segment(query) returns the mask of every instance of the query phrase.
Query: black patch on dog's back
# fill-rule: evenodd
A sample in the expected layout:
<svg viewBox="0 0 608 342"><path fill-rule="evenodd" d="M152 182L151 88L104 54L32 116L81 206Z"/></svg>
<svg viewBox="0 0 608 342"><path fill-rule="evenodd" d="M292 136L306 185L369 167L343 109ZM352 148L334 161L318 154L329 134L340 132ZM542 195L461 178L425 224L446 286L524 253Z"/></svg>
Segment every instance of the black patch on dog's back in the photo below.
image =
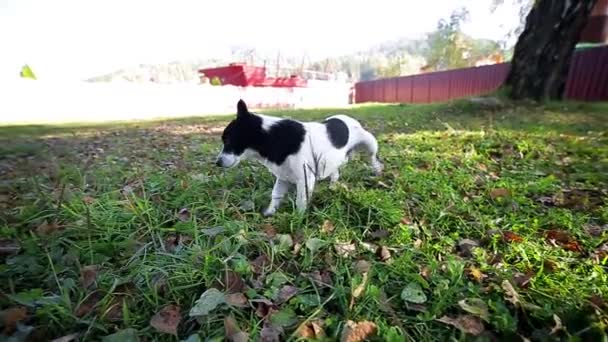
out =
<svg viewBox="0 0 608 342"><path fill-rule="evenodd" d="M343 121L336 118L332 118L324 121L329 139L334 147L338 149L343 147L347 144L349 137L349 132L348 127Z"/></svg>
<svg viewBox="0 0 608 342"><path fill-rule="evenodd" d="M286 119L277 122L271 126L266 134L266 143L263 149L257 151L264 157L276 164L282 164L288 156L298 153L302 145L306 133L303 125L297 121Z"/></svg>

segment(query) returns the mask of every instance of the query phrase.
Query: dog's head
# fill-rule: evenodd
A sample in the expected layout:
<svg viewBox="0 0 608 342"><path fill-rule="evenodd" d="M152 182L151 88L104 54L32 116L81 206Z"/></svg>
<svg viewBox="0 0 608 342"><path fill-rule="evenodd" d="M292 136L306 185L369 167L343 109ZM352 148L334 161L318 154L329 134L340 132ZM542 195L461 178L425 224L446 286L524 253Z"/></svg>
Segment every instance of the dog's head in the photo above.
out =
<svg viewBox="0 0 608 342"><path fill-rule="evenodd" d="M247 106L243 100L239 100L237 104L237 113L236 118L229 123L222 133L222 139L223 147L217 159L216 165L225 168L230 168L237 165L248 149L252 148L258 138L259 132L261 125L261 119L248 111Z"/></svg>

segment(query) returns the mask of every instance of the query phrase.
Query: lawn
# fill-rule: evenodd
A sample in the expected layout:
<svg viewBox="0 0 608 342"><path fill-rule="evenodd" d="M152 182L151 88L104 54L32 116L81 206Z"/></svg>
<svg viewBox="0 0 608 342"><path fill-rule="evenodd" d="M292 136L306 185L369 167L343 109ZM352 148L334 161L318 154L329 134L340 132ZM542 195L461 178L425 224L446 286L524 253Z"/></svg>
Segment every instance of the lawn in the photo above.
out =
<svg viewBox="0 0 608 342"><path fill-rule="evenodd" d="M227 118L202 118L94 126L42 126L0 127L0 324L4 325L1 340L11 337L41 341L68 335L66 339L121 341L141 340L240 341L316 339L360 341L357 336L379 341L486 340L605 340L608 323L608 157L608 106L570 103L541 106L507 104L494 109L464 101L437 105L367 105L341 111L357 118L378 136L386 173L376 178L360 156L345 166L336 189L322 182L315 191L309 212L298 216L290 199L273 218L264 218L258 213L268 202L274 179L262 166L249 162L227 172L213 165L219 149L219 134ZM271 113L302 119L320 119L332 110L296 110Z"/></svg>

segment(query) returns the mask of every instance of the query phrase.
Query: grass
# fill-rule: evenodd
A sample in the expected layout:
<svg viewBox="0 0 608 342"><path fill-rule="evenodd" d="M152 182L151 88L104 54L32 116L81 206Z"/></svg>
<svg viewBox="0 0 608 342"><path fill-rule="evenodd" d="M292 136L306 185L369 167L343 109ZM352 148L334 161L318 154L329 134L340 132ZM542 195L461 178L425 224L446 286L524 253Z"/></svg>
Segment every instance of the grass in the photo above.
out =
<svg viewBox="0 0 608 342"><path fill-rule="evenodd" d="M75 334L82 340L96 340L111 334L136 335L145 340L171 341L178 338L158 330L175 331L181 340L223 340L226 333L257 340L281 333L281 340L298 340L298 336L325 333L327 340L338 340L349 321L374 323L378 331L370 340L521 340L606 340L607 308L603 301L608 293L607 257L608 253L608 106L602 104L507 105L490 109L464 102L432 105L368 105L342 111L357 118L379 137L381 155L386 167L384 175L376 179L360 157L343 169L340 186L332 190L325 182L316 188L310 210L303 216L296 215L292 199L273 218L265 219L257 212L268 203L273 177L261 166L248 162L233 170L221 171L213 163L219 147L218 134L228 118L196 119L94 126L25 126L0 128L0 305L4 336L28 333L33 340ZM299 110L271 113L302 119L320 119L331 110ZM153 316L164 308L165 313L181 312L181 316ZM189 310L195 306L198 316L190 317Z"/></svg>

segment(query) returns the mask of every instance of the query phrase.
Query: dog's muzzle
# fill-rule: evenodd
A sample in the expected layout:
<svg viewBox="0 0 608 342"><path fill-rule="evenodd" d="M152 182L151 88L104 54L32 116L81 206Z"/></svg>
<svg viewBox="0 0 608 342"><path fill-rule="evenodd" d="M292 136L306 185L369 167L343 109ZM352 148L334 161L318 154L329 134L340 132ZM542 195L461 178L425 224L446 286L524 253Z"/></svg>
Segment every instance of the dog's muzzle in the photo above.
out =
<svg viewBox="0 0 608 342"><path fill-rule="evenodd" d="M219 167L228 168L235 166L238 162L238 159L235 155L231 154L227 154L221 153L218 157L216 161L216 165Z"/></svg>

